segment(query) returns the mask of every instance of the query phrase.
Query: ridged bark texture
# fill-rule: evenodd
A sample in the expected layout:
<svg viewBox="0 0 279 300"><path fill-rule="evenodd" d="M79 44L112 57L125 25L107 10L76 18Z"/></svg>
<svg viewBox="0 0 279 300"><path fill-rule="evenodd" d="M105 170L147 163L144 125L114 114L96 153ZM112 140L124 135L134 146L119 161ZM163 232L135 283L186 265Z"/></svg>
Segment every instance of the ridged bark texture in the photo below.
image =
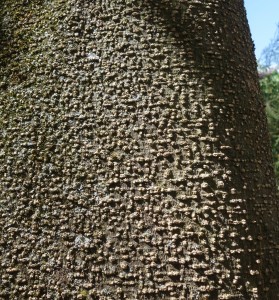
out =
<svg viewBox="0 0 279 300"><path fill-rule="evenodd" d="M260 95L253 47L242 0L74 0L24 1L1 0L1 49L0 174L1 178L0 299L278 299L278 250L278 205L264 110Z"/></svg>

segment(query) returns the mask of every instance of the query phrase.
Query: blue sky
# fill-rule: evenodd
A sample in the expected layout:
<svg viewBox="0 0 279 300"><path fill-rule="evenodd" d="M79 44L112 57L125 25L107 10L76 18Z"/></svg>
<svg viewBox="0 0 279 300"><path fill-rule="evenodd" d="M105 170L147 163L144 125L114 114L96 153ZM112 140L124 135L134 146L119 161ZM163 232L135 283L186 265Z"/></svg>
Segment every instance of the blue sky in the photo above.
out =
<svg viewBox="0 0 279 300"><path fill-rule="evenodd" d="M256 50L255 52L257 59L259 59L262 51L269 44L271 40L274 36L276 31L277 25L279 22L279 0L244 0L245 4L247 13L248 20L250 27Z"/></svg>

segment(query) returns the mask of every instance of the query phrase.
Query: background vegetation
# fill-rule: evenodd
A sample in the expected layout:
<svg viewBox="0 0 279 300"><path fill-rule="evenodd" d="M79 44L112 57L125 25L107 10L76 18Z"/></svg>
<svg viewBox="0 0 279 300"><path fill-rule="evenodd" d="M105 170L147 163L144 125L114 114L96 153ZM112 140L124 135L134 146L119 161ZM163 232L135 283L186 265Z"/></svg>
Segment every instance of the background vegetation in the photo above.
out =
<svg viewBox="0 0 279 300"><path fill-rule="evenodd" d="M277 180L277 184L279 188L279 73L276 71L271 72L273 73L267 71L264 76L264 73L260 73L261 77L260 83L263 97L266 105L266 109L269 127L271 138L273 157L275 166L275 171Z"/></svg>
<svg viewBox="0 0 279 300"><path fill-rule="evenodd" d="M276 32L273 38L268 46L264 50L261 56L259 64L259 72L261 89L262 93L266 106L266 110L271 138L273 157L275 168L278 190L279 188L279 71L279 23L278 23Z"/></svg>

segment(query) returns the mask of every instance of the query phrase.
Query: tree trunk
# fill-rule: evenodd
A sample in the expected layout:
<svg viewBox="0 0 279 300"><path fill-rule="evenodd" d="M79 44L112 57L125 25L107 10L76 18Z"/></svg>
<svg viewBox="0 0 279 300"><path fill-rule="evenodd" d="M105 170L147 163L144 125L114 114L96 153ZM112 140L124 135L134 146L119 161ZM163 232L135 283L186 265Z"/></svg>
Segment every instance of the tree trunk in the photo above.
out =
<svg viewBox="0 0 279 300"><path fill-rule="evenodd" d="M253 47L242 0L113 0L62 0L28 1L2 0L1 17L1 103L0 120L1 136L0 169L1 183L0 294L3 299L259 299L278 299L278 250L278 204L264 109L261 99Z"/></svg>

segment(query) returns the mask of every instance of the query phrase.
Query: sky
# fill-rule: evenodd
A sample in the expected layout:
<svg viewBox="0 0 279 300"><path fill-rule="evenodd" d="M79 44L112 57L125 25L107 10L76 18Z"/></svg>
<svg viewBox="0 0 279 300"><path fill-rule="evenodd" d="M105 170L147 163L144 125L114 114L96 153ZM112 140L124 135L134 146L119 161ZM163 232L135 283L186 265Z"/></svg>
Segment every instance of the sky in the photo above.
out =
<svg viewBox="0 0 279 300"><path fill-rule="evenodd" d="M276 29L279 22L279 0L244 0L247 13L248 20L252 36L255 46L255 52L257 59L259 59L263 49L268 46L270 42L275 35Z"/></svg>

